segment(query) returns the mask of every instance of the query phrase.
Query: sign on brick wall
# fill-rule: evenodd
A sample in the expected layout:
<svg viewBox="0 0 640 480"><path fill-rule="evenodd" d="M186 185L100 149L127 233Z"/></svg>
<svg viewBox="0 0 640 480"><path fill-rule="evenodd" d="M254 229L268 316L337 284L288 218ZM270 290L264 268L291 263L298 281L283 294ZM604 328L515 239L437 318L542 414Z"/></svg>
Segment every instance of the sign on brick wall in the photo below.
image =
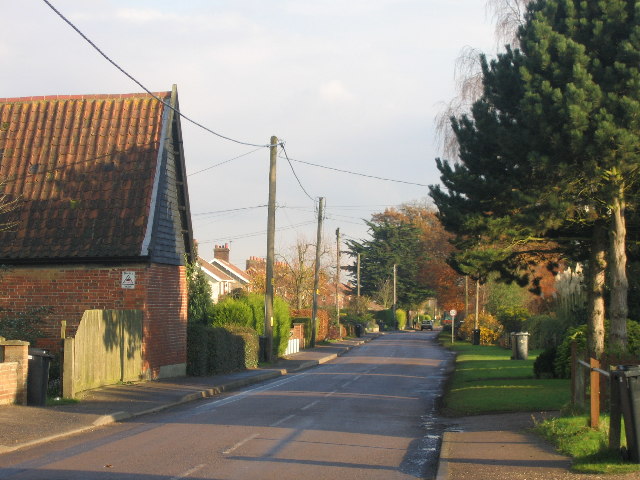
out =
<svg viewBox="0 0 640 480"><path fill-rule="evenodd" d="M122 274L121 287L124 289L134 289L136 284L135 273L134 271L123 271Z"/></svg>

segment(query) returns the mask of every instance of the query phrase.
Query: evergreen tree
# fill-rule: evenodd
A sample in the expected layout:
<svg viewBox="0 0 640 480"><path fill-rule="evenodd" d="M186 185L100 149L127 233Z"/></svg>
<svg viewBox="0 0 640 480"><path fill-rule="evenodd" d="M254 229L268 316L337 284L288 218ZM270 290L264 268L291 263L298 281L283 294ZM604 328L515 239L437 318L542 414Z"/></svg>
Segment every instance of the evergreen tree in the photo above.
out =
<svg viewBox="0 0 640 480"><path fill-rule="evenodd" d="M361 256L361 263L360 286L362 295L373 296L382 288L384 284L393 279L393 265L396 264L397 294L398 304L404 306L414 306L425 300L433 292L421 282L418 259L425 254L421 240L421 231L412 224L393 220L385 217L365 223L369 226L371 239L360 241L350 240L346 242L349 255L355 258L359 252ZM344 268L355 276L355 266L349 266Z"/></svg>
<svg viewBox="0 0 640 480"><path fill-rule="evenodd" d="M627 289L625 244L626 236L625 212L628 194L637 184L640 107L640 12L632 0L592 2L568 0L539 0L531 3L518 37L520 49L509 49L490 63L483 61L484 95L474 105L471 115L452 121L460 147L461 164L451 166L447 161L437 161L447 193L435 186L431 192L446 226L458 234L458 243L476 251L465 255L477 260L473 268L517 270L523 257L520 252L529 252L540 240L553 238L563 247L566 255L589 254L589 267L591 349L597 354L602 352L604 306L603 302L606 235L609 231L609 252L611 343L622 348L626 345Z"/></svg>

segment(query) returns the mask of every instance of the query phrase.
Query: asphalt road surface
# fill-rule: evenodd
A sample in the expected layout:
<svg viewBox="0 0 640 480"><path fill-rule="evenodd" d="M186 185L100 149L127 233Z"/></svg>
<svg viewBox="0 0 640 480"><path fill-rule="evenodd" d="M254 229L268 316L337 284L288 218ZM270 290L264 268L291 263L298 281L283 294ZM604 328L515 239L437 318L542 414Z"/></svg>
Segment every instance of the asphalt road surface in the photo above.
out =
<svg viewBox="0 0 640 480"><path fill-rule="evenodd" d="M450 355L435 343L436 331L387 334L356 349L328 364L223 396L199 401L158 413L4 456L0 479L23 480L92 479L105 480L252 479L303 480L348 479L385 480L435 477L441 431L434 411L436 399L441 392Z"/></svg>

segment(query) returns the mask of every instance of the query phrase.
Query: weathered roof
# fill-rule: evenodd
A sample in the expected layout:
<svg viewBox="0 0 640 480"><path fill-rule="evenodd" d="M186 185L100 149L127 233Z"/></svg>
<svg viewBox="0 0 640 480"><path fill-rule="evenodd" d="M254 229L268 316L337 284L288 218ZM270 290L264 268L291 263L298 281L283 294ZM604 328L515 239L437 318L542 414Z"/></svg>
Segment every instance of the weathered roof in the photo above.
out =
<svg viewBox="0 0 640 480"><path fill-rule="evenodd" d="M0 99L0 183L0 191L8 200L18 199L17 209L0 216L0 224L11 223L11 227L0 232L0 259L84 259L114 257L134 257L144 255L141 248L150 225L153 192L164 126L163 119L166 107L148 94L57 96ZM168 101L172 92L163 92L154 95Z"/></svg>
<svg viewBox="0 0 640 480"><path fill-rule="evenodd" d="M224 271L200 257L198 257L198 263L203 271L209 275L213 278L218 281L223 281L232 282L236 280L224 272Z"/></svg>
<svg viewBox="0 0 640 480"><path fill-rule="evenodd" d="M238 267L224 260L217 258L213 258L209 263L212 265L216 266L225 272L232 277L237 281L243 284L247 284L251 280L247 277L247 273Z"/></svg>

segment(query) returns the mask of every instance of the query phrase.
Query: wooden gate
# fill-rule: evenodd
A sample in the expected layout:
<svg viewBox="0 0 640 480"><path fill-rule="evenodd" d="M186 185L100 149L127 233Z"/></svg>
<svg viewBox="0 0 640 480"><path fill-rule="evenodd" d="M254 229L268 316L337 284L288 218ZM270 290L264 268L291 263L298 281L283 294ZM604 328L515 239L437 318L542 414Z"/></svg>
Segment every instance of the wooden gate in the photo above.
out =
<svg viewBox="0 0 640 480"><path fill-rule="evenodd" d="M139 310L86 310L74 337L64 339L63 396L72 399L78 392L121 382L138 381L143 378L142 343L143 332L142 327L143 312Z"/></svg>

